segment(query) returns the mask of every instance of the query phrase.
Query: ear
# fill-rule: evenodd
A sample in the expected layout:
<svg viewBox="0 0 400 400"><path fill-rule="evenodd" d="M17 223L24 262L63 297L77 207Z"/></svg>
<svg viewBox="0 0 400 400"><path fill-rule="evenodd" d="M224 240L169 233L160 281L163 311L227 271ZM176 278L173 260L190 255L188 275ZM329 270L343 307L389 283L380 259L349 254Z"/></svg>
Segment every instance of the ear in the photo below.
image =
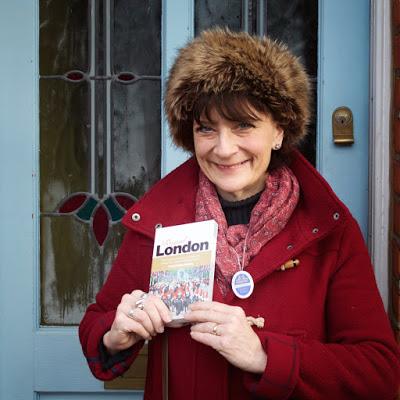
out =
<svg viewBox="0 0 400 400"><path fill-rule="evenodd" d="M272 145L273 148L280 148L282 144L284 136L284 129L278 126L275 129L273 142Z"/></svg>

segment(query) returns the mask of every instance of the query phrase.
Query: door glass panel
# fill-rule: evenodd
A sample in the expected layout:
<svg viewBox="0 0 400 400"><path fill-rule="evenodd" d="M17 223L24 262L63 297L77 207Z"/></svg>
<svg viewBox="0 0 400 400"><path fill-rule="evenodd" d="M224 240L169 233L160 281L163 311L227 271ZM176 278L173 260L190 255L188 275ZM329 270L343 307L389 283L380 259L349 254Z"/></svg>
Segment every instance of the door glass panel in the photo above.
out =
<svg viewBox="0 0 400 400"><path fill-rule="evenodd" d="M114 191L131 193L134 197L139 197L153 184L159 179L160 169L160 152L155 152L154 148L160 148L160 126L161 122L160 85L159 80L141 80L135 84L127 85L117 83L113 85L113 145L113 183Z"/></svg>
<svg viewBox="0 0 400 400"><path fill-rule="evenodd" d="M123 235L123 227L119 224L112 225L108 233L109 237L101 248L93 236L92 230L89 224L82 223L79 219L69 216L54 217L50 215L41 217L41 251L40 255L41 267L41 325L75 325L81 318L88 301L94 297L101 287L115 257Z"/></svg>
<svg viewBox="0 0 400 400"><path fill-rule="evenodd" d="M113 21L114 25L113 50L114 69L116 73L127 71L131 71L135 74L144 75L154 75L159 76L161 72L161 38L160 21L161 15L160 0L115 0L114 15Z"/></svg>
<svg viewBox="0 0 400 400"><path fill-rule="evenodd" d="M59 1L40 1L39 5L40 11L40 48L46 50L39 53L40 71L40 75L59 75L74 69L85 71L88 69L89 60L88 23L88 2L84 0Z"/></svg>
<svg viewBox="0 0 400 400"><path fill-rule="evenodd" d="M195 0L195 29L196 35L203 30L218 26L228 26L231 30L238 31L242 30L242 0L224 0L220 1L206 0Z"/></svg>
<svg viewBox="0 0 400 400"><path fill-rule="evenodd" d="M59 79L44 79L40 80L40 169L40 206L41 212L53 212L57 207L62 199L70 193L79 192L85 192L89 190L89 155L90 137L88 128L89 120L88 110L89 88L87 82L82 82L75 84Z"/></svg>
<svg viewBox="0 0 400 400"><path fill-rule="evenodd" d="M317 85L318 23L318 0L240 0L215 2L211 0L195 0L195 32L197 36L203 30L216 26L227 27L235 31L242 30L254 34L262 35L266 34L287 44L291 51L302 60L310 77L313 86L312 111L312 117L309 128L309 133L300 149L315 166L316 154L316 112L317 96L316 89Z"/></svg>
<svg viewBox="0 0 400 400"><path fill-rule="evenodd" d="M94 301L94 296L103 284L120 244L124 230L120 222L127 209L153 184L160 178L161 124L160 118L161 6L160 1L86 0L48 2L40 0L40 200L41 222L40 227L41 325L73 325L78 324L87 305Z"/></svg>

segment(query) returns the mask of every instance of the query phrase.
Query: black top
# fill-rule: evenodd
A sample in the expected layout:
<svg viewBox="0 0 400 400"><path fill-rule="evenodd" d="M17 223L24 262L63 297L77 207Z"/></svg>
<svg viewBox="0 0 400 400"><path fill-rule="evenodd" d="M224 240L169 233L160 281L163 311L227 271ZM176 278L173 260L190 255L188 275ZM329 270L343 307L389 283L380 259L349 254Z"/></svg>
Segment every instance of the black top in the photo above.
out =
<svg viewBox="0 0 400 400"><path fill-rule="evenodd" d="M260 192L252 196L243 200L230 202L224 199L218 195L221 205L227 221L228 226L242 224L248 224L250 220L252 210L259 200L262 192Z"/></svg>

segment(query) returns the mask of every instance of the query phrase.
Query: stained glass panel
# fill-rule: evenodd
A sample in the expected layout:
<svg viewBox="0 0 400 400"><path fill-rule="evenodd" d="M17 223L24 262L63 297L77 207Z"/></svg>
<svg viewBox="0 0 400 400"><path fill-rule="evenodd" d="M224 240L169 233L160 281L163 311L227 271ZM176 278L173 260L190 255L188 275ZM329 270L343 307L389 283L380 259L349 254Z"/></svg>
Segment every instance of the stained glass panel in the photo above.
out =
<svg viewBox="0 0 400 400"><path fill-rule="evenodd" d="M54 212L63 198L70 193L89 190L90 170L90 151L89 112L88 108L89 98L89 85L85 82L75 84L59 79L41 79L40 85L40 207L42 212Z"/></svg>
<svg viewBox="0 0 400 400"><path fill-rule="evenodd" d="M144 75L154 75L159 76L161 69L161 0L114 0L113 38L114 44L113 50L114 70L115 73L126 71L130 71L135 74Z"/></svg>
<svg viewBox="0 0 400 400"><path fill-rule="evenodd" d="M268 18L267 25L267 34L274 38L285 42L294 53L302 59L306 66L309 74L315 77L317 74L317 36L318 16L317 1L301 0L292 0L288 1L276 0L267 0L267 14Z"/></svg>
<svg viewBox="0 0 400 400"><path fill-rule="evenodd" d="M287 43L290 49L301 59L305 66L308 73L312 79L313 87L313 98L314 114L309 127L309 132L301 146L301 150L309 160L315 165L316 159L316 116L317 92L316 88L317 78L318 30L318 6L317 1L301 0L294 0L283 2L280 0L267 0L267 33L272 37Z"/></svg>
<svg viewBox="0 0 400 400"><path fill-rule="evenodd" d="M79 322L88 303L93 302L94 297L102 285L114 259L122 238L124 230L120 224L112 225L110 233L110 239L106 241L104 247L100 248L93 236L90 225L84 224L70 216L58 216L56 217L42 217L41 224L41 324L46 325L73 325Z"/></svg>
<svg viewBox="0 0 400 400"><path fill-rule="evenodd" d="M128 192L138 198L153 184L160 178L160 153L161 139L160 126L161 122L160 115L160 80L141 80L132 85L125 85L118 83L113 83L113 108L114 112L113 119L113 191L118 192Z"/></svg>
<svg viewBox="0 0 400 400"><path fill-rule="evenodd" d="M93 93L95 106L92 114L95 134L94 137L94 152L96 177L93 183L93 189L98 195L100 197L107 193L107 173L106 169L107 157L107 119L111 117L107 115L106 106L107 93L106 88L106 81L94 81L92 92Z"/></svg>
<svg viewBox="0 0 400 400"><path fill-rule="evenodd" d="M46 325L78 325L84 311L102 285L120 245L124 229L119 223L127 209L160 177L160 130L161 1L88 0L83 1L41 0L40 5L40 73L40 146L41 272L41 324Z"/></svg>
<svg viewBox="0 0 400 400"><path fill-rule="evenodd" d="M88 0L49 0L47 1L40 1L39 5L40 9L40 47L43 51L39 52L40 71L40 75L61 75L70 70L76 69L85 72L89 69L89 64L88 15Z"/></svg>
<svg viewBox="0 0 400 400"><path fill-rule="evenodd" d="M232 30L237 31L242 30L242 0L224 0L220 1L206 0L195 0L195 31L196 35L203 30L216 26L224 26L228 27Z"/></svg>

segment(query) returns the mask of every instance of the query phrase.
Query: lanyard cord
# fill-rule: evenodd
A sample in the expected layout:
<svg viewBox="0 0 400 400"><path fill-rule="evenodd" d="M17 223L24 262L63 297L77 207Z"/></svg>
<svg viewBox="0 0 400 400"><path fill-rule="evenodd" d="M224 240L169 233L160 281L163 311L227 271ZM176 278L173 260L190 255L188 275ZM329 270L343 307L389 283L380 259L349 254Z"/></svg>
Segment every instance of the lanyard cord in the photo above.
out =
<svg viewBox="0 0 400 400"><path fill-rule="evenodd" d="M240 262L240 258L235 248L228 243L229 247L234 253L236 255L238 266L239 266L239 270L242 271L244 270L244 263L246 252L247 240L249 236L250 228L250 226L246 234L243 246L242 259Z"/></svg>

